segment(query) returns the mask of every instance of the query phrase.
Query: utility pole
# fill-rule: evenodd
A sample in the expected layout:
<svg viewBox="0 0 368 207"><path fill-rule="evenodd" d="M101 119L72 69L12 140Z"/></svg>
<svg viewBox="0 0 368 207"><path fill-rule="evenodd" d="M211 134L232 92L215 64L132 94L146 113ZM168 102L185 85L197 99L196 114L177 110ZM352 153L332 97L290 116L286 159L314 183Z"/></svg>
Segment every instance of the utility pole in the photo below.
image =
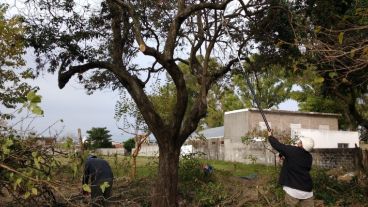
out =
<svg viewBox="0 0 368 207"><path fill-rule="evenodd" d="M82 129L78 128L78 136L80 148L81 155L84 155L84 145L82 137L81 130Z"/></svg>

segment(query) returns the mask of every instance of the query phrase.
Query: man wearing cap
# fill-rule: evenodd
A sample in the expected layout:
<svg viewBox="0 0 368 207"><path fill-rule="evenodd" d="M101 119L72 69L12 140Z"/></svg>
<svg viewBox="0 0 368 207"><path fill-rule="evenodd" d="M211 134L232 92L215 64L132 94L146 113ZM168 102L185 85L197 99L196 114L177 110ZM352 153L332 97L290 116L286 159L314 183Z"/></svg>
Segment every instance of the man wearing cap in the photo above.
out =
<svg viewBox="0 0 368 207"><path fill-rule="evenodd" d="M88 185L89 181L91 182L91 192L92 206L105 206L105 200L111 196L111 191L113 183L113 174L110 166L106 160L100 159L93 155L89 155L86 161L84 170L84 174L82 183Z"/></svg>
<svg viewBox="0 0 368 207"><path fill-rule="evenodd" d="M283 190L285 191L285 202L287 206L291 206L293 207L299 205L303 207L314 207L314 201L312 188L313 186L312 179L310 175L310 172L312 164L312 156L310 153L314 146L314 141L310 138L300 138L296 144L296 146L282 144L272 135L272 131L269 131L268 134L269 135L268 139L272 147L285 157L284 159L280 174L279 180L279 184L283 186Z"/></svg>

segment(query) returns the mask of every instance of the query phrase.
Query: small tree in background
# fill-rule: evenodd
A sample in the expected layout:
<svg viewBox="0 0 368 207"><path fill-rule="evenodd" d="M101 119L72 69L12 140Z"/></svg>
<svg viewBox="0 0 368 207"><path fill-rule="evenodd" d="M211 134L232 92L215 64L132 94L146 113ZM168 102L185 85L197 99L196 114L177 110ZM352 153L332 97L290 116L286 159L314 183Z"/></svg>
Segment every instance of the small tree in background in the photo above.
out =
<svg viewBox="0 0 368 207"><path fill-rule="evenodd" d="M90 149L103 148L110 148L114 147L112 145L110 131L105 128L107 127L100 128L102 127L98 128L93 127L92 129L87 131L88 137L86 141L86 147Z"/></svg>
<svg viewBox="0 0 368 207"><path fill-rule="evenodd" d="M274 165L276 168L277 164L277 156L278 152L272 148L273 147L269 145L268 140L267 130L262 130L258 128L253 128L252 130L248 132L243 136L241 137L242 143L248 145L252 143L254 143L253 144L257 142L256 140L262 139L261 143L262 143L264 149L269 151L270 152L274 155ZM292 138L291 139L291 134L287 131L282 131L278 129L275 129L273 133L275 137L277 137L280 142L286 144L295 144L292 142L294 142ZM250 155L246 157L246 158L251 160L252 162L256 162L256 157L252 156L254 155Z"/></svg>
<svg viewBox="0 0 368 207"><path fill-rule="evenodd" d="M126 149L129 154L131 154L132 149L135 147L135 143L134 138L132 138L128 139L127 141L125 141L123 145L125 149Z"/></svg>

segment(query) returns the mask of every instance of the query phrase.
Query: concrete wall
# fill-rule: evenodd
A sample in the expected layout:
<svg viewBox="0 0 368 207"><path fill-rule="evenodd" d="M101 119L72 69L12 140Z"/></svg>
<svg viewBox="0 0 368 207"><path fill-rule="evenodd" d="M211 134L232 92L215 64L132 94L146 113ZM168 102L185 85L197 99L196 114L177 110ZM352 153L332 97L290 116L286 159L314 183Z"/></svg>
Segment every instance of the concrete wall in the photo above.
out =
<svg viewBox="0 0 368 207"><path fill-rule="evenodd" d="M329 130L338 130L338 116L334 116L311 113L291 112L286 112L278 113L276 110L275 112L269 111L265 111L265 115L272 128L275 130L286 131L290 132L291 128L290 129L290 124L294 124L294 125L298 124L302 128L315 129L319 129L320 127L327 126L329 127ZM264 122L261 115L258 111L249 111L250 117L250 129L259 128L259 122Z"/></svg>
<svg viewBox="0 0 368 207"><path fill-rule="evenodd" d="M192 141L190 145L194 153L205 153L204 158L212 160L221 160L251 164L252 163L271 165L275 164L275 160L278 162L277 152L276 155L269 150L273 150L269 144L257 141L246 144L237 142L233 143L230 139L219 138L215 139ZM358 159L359 153L363 152L362 157L362 164L366 169L368 166L368 150L362 150L359 148L352 148L348 149L316 149L312 151L313 161L313 165L324 168L330 168L343 167L348 170L354 170L358 166L359 158ZM139 155L142 156L158 156L158 145L146 145L141 148Z"/></svg>
<svg viewBox="0 0 368 207"><path fill-rule="evenodd" d="M126 154L126 150L123 148L99 148L95 150L98 154L105 155L112 155L116 154L120 155L124 155Z"/></svg>
<svg viewBox="0 0 368 207"><path fill-rule="evenodd" d="M275 130L283 131L287 133L291 133L291 127L301 128L316 129L321 129L338 130L338 115L334 114L327 114L307 112L299 112L276 110L265 110L265 115L269 123L271 128ZM250 131L254 129L266 129L261 115L259 111L254 109L243 109L241 110L225 112L224 121L224 137L232 140L232 142L237 143L241 142L240 138Z"/></svg>
<svg viewBox="0 0 368 207"><path fill-rule="evenodd" d="M188 143L189 144L193 146L193 153L204 153L204 159L217 160L224 160L225 153L224 144L225 146L224 139L222 138L211 138L213 139L203 140L189 140Z"/></svg>
<svg viewBox="0 0 368 207"><path fill-rule="evenodd" d="M322 168L337 168L342 167L348 170L355 170L358 165L358 155L360 148L355 148L357 149L319 149L313 150L312 154L313 158L313 164Z"/></svg>
<svg viewBox="0 0 368 207"><path fill-rule="evenodd" d="M250 126L249 125L250 121L249 120L249 113L246 111L242 109L242 110L231 111L229 112L225 112L224 119L224 137L227 138L232 139L234 143L235 142L241 142L240 137L245 135L249 130Z"/></svg>
<svg viewBox="0 0 368 207"><path fill-rule="evenodd" d="M338 144L341 143L348 144L348 148L355 148L355 146L359 147L359 136L358 132L346 131L325 130L307 129L295 129L295 134L300 137L308 137L313 138L314 142L314 147L315 149L324 148L338 148Z"/></svg>
<svg viewBox="0 0 368 207"><path fill-rule="evenodd" d="M151 144L149 145L142 145L138 155L141 156L159 156L159 149L157 144ZM131 150L134 151L134 149Z"/></svg>
<svg viewBox="0 0 368 207"><path fill-rule="evenodd" d="M159 148L157 144L150 144L148 145L143 145L142 144L141 149L138 155L141 156L159 156ZM193 146L191 145L183 145L181 149L181 155L186 155L194 152ZM134 149L131 150L134 151Z"/></svg>
<svg viewBox="0 0 368 207"><path fill-rule="evenodd" d="M235 142L235 144L233 141L229 139L225 139L225 157L224 157L226 161L239 162L250 164L250 163L269 164L273 164L274 162L274 155L270 151L266 149L264 143L258 141L247 144Z"/></svg>
<svg viewBox="0 0 368 207"><path fill-rule="evenodd" d="M221 151L214 155L211 149L212 139L206 141L210 143L201 143L193 144L193 148L194 152L200 152L205 153L205 158L215 160L222 160L234 162L238 162L250 164L253 163L271 165L275 164L275 160L279 163L278 153L272 149L272 148L268 143L264 143L260 141L251 142L248 144L233 142L229 139L223 139L224 143ZM313 150L312 154L313 158L313 165L323 168L328 168L343 167L349 170L355 169L358 165L358 153L362 150L358 148L348 149L338 149L317 149ZM363 153L362 161L364 166L367 166L368 162L366 157L367 157L367 153ZM212 149L215 149L214 145ZM364 162L367 162L365 165Z"/></svg>
<svg viewBox="0 0 368 207"><path fill-rule="evenodd" d="M211 160L222 160L235 162L250 163L255 163L268 164L274 162L274 155L268 150L264 146L263 142L254 142L248 145L241 142L234 143L229 139L219 138L215 138L217 139L199 140L195 141L191 140L190 143L193 147L193 153L202 153L204 154L203 158Z"/></svg>

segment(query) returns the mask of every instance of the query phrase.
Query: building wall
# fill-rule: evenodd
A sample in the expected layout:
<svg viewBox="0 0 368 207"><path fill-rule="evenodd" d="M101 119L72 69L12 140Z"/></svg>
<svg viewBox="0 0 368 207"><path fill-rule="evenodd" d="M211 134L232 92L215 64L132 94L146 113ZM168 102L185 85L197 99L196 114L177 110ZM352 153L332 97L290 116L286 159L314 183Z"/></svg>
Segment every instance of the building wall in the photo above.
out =
<svg viewBox="0 0 368 207"><path fill-rule="evenodd" d="M291 123L295 126L299 125L300 128L319 129L328 127L329 130L338 130L338 116L333 114L310 113L296 112L280 111L264 111L267 119L272 129L280 131L284 131L287 133L291 133ZM237 143L241 142L241 137L245 135L246 133L255 129L266 129L261 115L258 110L248 109L244 109L235 111L225 112L224 121L224 137L232 140L232 142ZM263 123L263 128L259 125Z"/></svg>
<svg viewBox="0 0 368 207"><path fill-rule="evenodd" d="M225 161L238 162L246 163L245 149L245 145L242 143L241 142L235 143L232 142L231 139L225 139L224 142L225 152L224 159Z"/></svg>
<svg viewBox="0 0 368 207"><path fill-rule="evenodd" d="M223 160L235 162L250 163L254 163L252 162L263 164L270 164L274 163L274 154L265 148L263 142L258 142L252 143L248 145L241 143L233 143L230 139L218 138L203 140L189 140L186 144L192 146L192 152L202 154L204 159L215 160ZM158 145L143 145L139 153L139 156L158 156Z"/></svg>
<svg viewBox="0 0 368 207"><path fill-rule="evenodd" d="M358 132L348 131L323 130L309 129L297 129L296 132L297 136L304 137L309 137L313 139L314 141L314 147L315 149L324 148L338 148L338 144L341 143L347 144L349 149L350 148L355 148L355 146L359 147L359 136Z"/></svg>
<svg viewBox="0 0 368 207"><path fill-rule="evenodd" d="M338 130L338 116L325 116L317 114L292 113L272 113L266 111L265 114L267 121L271 123L271 127L275 130L286 131L290 132L290 124L300 124L301 128L315 129L319 129L320 125L328 125L330 130ZM261 115L258 111L249 111L251 123L250 121L250 129L253 129L259 127L259 122L264 122Z"/></svg>
<svg viewBox="0 0 368 207"><path fill-rule="evenodd" d="M269 144L264 145L262 142L255 142L247 144L239 143L232 143L230 139L225 139L225 158L224 160L228 161L246 163L255 163L262 164L271 165L275 164L275 160L279 163L278 153L273 150ZM362 153L362 164L366 169L368 166L367 156L368 154L368 150L363 150L359 148L351 148L349 149L314 149L311 153L313 157L313 165L323 168L330 168L343 167L349 170L356 169L358 166L358 153ZM271 152L272 149L275 153Z"/></svg>
<svg viewBox="0 0 368 207"><path fill-rule="evenodd" d="M230 139L218 138L213 140L209 139L205 141L201 140L189 143L192 145L193 153L204 153L204 158L211 160L221 160L245 163L249 164L254 163L270 165L275 165L275 159L278 164L279 162L277 152L270 152L274 151L269 144L260 142L254 142L247 144L237 142L233 143ZM330 168L343 167L346 169L351 170L356 169L359 160L358 159L359 153L363 153L361 156L363 167L368 168L368 150L362 150L359 148L353 148L351 149L316 149L312 151L313 161L313 165L323 168ZM158 145L143 145L139 154L141 156L158 156Z"/></svg>
<svg viewBox="0 0 368 207"><path fill-rule="evenodd" d="M225 138L229 138L234 142L241 142L240 137L245 135L248 131L249 127L249 122L250 124L248 113L247 113L243 110L237 110L235 111L225 112L224 121L224 136Z"/></svg>
<svg viewBox="0 0 368 207"><path fill-rule="evenodd" d="M227 161L238 162L250 164L253 163L266 164L270 164L274 163L274 156L270 151L266 149L264 144L261 142L254 142L247 144L235 142L236 143L233 142L229 139L225 139L225 155L224 160Z"/></svg>
<svg viewBox="0 0 368 207"><path fill-rule="evenodd" d="M225 153L225 149L224 147L225 145L224 140L221 136L221 138L213 138L206 140L191 140L187 142L189 144L193 146L193 153L203 153L203 157L204 159L215 160L224 160Z"/></svg>

